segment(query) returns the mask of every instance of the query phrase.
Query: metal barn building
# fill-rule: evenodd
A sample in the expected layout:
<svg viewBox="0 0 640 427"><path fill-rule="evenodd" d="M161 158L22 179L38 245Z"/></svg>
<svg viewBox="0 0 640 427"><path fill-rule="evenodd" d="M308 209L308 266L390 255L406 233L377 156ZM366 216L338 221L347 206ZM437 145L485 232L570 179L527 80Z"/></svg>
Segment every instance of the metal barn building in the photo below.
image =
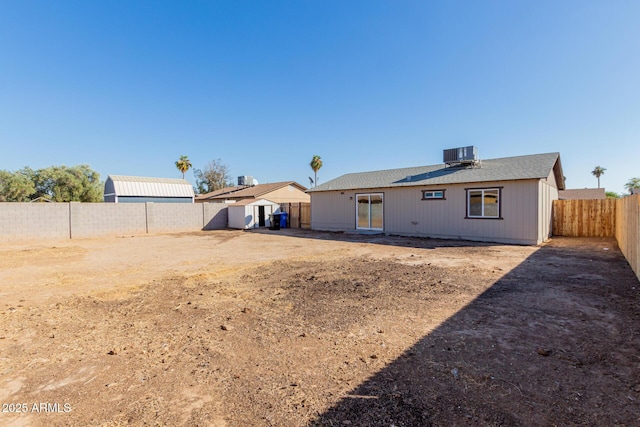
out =
<svg viewBox="0 0 640 427"><path fill-rule="evenodd" d="M125 203L145 202L168 203L193 203L195 195L192 185L187 181L183 179L163 178L144 177L113 175L109 175L105 182L104 195L104 202Z"/></svg>

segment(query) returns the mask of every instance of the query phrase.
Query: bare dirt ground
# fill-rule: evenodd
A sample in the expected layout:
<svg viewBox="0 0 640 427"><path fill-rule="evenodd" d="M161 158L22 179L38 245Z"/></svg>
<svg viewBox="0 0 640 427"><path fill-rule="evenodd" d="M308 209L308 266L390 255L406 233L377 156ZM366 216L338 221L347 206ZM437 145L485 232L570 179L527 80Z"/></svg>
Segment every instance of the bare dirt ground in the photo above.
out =
<svg viewBox="0 0 640 427"><path fill-rule="evenodd" d="M51 425L327 426L577 425L640 426L640 285L612 239L556 238L538 248L452 241L283 230L254 232L228 231L64 241L53 243L0 245L0 426Z"/></svg>

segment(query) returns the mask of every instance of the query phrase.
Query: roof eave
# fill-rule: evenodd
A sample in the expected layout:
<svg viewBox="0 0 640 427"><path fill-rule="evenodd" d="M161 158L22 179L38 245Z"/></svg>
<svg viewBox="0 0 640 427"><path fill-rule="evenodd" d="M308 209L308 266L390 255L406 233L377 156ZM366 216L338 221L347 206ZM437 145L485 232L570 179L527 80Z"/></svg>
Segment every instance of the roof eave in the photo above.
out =
<svg viewBox="0 0 640 427"><path fill-rule="evenodd" d="M559 190L564 190L566 187L566 185L564 176L559 153L558 154L555 164L554 162L553 171L556 179L557 185Z"/></svg>
<svg viewBox="0 0 640 427"><path fill-rule="evenodd" d="M346 187L308 190L307 193L314 193L336 191L362 191L382 189L392 189L417 187L440 186L463 185L473 185L483 183L518 181L529 181L531 180L538 181L547 177L510 178L502 179L478 180L474 180L455 182L448 182L444 183L440 182L423 182L407 183L391 185L367 186L361 186Z"/></svg>

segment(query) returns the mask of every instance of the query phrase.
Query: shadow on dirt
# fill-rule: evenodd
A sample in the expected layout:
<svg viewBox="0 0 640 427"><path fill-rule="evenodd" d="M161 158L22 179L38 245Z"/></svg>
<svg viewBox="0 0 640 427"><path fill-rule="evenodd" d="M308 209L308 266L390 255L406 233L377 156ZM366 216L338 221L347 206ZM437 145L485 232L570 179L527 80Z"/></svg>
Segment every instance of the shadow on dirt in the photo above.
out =
<svg viewBox="0 0 640 427"><path fill-rule="evenodd" d="M442 247L486 247L505 244L498 243L463 240L445 239L391 235L378 232L344 232L314 231L306 229L293 229L289 228L272 231L266 228L259 228L244 231L249 232L263 234L271 234L295 238L334 241L371 244L402 247L410 247L424 249L432 249Z"/></svg>
<svg viewBox="0 0 640 427"><path fill-rule="evenodd" d="M466 307L419 341L394 361L356 388L308 425L315 426L343 426L518 425L639 425L640 418L640 284L612 239L585 240L577 246L566 240L554 239L497 282Z"/></svg>

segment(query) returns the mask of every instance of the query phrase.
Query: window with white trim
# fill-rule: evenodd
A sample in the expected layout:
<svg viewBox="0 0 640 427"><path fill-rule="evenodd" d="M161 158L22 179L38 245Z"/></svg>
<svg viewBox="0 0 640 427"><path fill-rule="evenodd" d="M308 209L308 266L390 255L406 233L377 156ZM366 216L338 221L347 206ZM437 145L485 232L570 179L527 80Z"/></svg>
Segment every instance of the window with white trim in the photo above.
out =
<svg viewBox="0 0 640 427"><path fill-rule="evenodd" d="M366 230L383 230L383 193L372 193L368 194L356 194L356 228Z"/></svg>
<svg viewBox="0 0 640 427"><path fill-rule="evenodd" d="M467 218L478 218L501 219L501 188L482 188L478 189L467 189Z"/></svg>
<svg viewBox="0 0 640 427"><path fill-rule="evenodd" d="M422 200L445 200L445 190L423 190L422 193Z"/></svg>

